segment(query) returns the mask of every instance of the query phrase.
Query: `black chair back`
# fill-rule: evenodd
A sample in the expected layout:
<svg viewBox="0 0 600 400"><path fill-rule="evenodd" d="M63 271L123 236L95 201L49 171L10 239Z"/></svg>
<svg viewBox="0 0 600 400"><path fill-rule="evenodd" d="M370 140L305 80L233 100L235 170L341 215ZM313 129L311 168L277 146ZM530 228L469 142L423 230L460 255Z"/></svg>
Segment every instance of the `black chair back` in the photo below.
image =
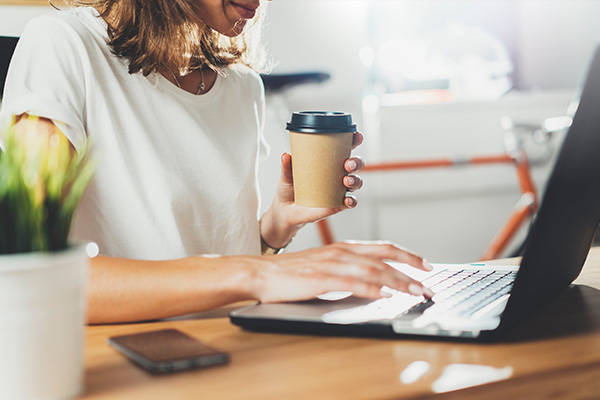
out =
<svg viewBox="0 0 600 400"><path fill-rule="evenodd" d="M0 36L0 99L2 95L9 64L16 46L18 39L17 37Z"/></svg>

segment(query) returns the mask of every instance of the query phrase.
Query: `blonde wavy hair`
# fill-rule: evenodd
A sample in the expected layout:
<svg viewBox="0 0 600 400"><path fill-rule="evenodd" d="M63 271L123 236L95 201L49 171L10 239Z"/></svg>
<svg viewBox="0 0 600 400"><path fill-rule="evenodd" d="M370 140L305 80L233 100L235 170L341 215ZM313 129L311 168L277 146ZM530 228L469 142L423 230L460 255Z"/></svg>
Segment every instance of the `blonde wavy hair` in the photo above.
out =
<svg viewBox="0 0 600 400"><path fill-rule="evenodd" d="M218 71L235 64L244 64L260 72L267 70L264 48L259 44L264 6L260 7L257 17L246 25L242 33L234 37L225 36L206 25L202 20L201 14L195 0L50 0L51 4L58 9L57 3L71 7L91 6L98 10L101 17L108 21L108 44L114 54L127 60L130 74L141 72L145 75L167 69L177 70L183 75L193 70L206 66Z"/></svg>

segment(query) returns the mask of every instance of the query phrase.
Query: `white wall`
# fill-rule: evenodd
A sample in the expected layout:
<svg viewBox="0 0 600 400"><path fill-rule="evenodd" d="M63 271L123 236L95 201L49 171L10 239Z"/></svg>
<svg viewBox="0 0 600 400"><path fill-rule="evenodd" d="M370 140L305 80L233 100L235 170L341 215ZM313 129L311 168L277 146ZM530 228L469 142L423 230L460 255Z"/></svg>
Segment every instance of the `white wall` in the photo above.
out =
<svg viewBox="0 0 600 400"><path fill-rule="evenodd" d="M537 0L535 1L520 1L519 16L519 38L518 57L522 66L521 77L523 87L564 88L573 88L580 84L593 50L600 42L600 2L596 0L557 0L551 1Z"/></svg>
<svg viewBox="0 0 600 400"><path fill-rule="evenodd" d="M289 94L295 106L314 108L336 105L360 115L360 100L366 76L359 59L358 50L368 43L366 12L367 8L365 1L282 0L270 3L264 37L269 52L276 64L275 71L280 73L310 71L322 71L332 73L332 79L315 91L315 87L303 88Z"/></svg>
<svg viewBox="0 0 600 400"><path fill-rule="evenodd" d="M10 36L19 37L26 23L32 18L52 10L51 6L0 6L0 36Z"/></svg>

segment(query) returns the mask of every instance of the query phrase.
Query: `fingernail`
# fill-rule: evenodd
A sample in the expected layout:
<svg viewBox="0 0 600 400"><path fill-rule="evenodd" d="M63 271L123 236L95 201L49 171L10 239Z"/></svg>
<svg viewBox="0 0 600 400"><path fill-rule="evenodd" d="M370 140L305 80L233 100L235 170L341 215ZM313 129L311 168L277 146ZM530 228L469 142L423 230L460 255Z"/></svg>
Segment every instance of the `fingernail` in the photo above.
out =
<svg viewBox="0 0 600 400"><path fill-rule="evenodd" d="M352 186L353 185L355 184L355 179L352 177L348 176L347 179L348 180L348 184Z"/></svg>
<svg viewBox="0 0 600 400"><path fill-rule="evenodd" d="M426 270L431 271L433 270L433 266L425 259L423 259L422 265Z"/></svg>
<svg viewBox="0 0 600 400"><path fill-rule="evenodd" d="M430 289L426 287L423 287L424 294L429 298L432 298L434 296L434 292Z"/></svg>
<svg viewBox="0 0 600 400"><path fill-rule="evenodd" d="M357 164L356 161L352 160L351 160L349 161L348 162L348 166L351 170L355 170L357 168Z"/></svg>
<svg viewBox="0 0 600 400"><path fill-rule="evenodd" d="M423 287L419 286L415 284L411 283L410 285L409 283L408 289L410 293L416 296L420 296L424 295L425 291L424 293Z"/></svg>

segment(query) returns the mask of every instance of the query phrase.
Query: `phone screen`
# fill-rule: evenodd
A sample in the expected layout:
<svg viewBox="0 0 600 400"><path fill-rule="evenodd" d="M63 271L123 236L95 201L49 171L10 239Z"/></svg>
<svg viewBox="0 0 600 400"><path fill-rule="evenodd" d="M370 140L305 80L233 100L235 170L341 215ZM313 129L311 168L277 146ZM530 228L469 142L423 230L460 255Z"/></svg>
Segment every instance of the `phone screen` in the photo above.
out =
<svg viewBox="0 0 600 400"><path fill-rule="evenodd" d="M217 350L204 344L197 340L175 329L162 330L112 337L108 339L108 343L133 361L148 370L155 372L167 372L227 363L229 359L228 354Z"/></svg>

